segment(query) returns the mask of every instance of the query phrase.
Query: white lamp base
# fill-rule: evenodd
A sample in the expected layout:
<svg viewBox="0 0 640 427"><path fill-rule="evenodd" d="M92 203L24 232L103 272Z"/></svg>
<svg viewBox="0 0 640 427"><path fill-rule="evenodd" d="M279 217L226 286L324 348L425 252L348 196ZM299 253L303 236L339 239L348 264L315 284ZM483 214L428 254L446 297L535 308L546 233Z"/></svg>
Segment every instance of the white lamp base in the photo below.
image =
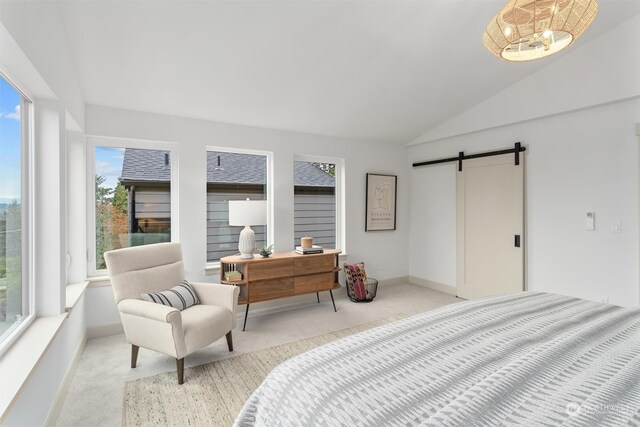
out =
<svg viewBox="0 0 640 427"><path fill-rule="evenodd" d="M248 224L241 232L239 236L239 244L238 248L240 253L240 258L246 259L253 258L253 254L255 251L255 234Z"/></svg>

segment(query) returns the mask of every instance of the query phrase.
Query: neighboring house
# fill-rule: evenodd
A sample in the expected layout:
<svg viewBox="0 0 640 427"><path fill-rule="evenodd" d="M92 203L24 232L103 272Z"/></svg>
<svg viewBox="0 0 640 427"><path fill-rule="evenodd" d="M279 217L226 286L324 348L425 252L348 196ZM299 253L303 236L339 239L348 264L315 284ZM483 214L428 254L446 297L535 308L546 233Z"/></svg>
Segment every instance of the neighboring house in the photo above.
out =
<svg viewBox="0 0 640 427"><path fill-rule="evenodd" d="M207 152L207 261L214 261L224 256L236 254L239 234L242 227L229 227L228 222L228 200L266 199L266 161L264 156L223 152ZM168 151L131 149L125 149L121 182L128 192L129 214L129 233L150 234L151 240L170 241L170 194L168 189L170 180L170 155ZM314 236L314 243L329 248L335 247L335 178L312 163L296 161L294 167L294 220L295 240L289 248L275 248L280 251L289 250L300 243L300 238L305 235ZM266 241L265 226L252 226L256 234L257 246L264 246ZM143 235L133 239L131 244L151 243Z"/></svg>

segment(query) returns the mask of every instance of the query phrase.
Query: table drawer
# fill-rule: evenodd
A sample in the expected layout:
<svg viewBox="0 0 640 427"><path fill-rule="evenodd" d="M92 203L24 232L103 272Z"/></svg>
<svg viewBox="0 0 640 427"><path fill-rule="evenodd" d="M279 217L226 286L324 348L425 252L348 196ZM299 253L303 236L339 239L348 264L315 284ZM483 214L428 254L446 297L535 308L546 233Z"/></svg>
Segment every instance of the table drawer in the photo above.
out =
<svg viewBox="0 0 640 427"><path fill-rule="evenodd" d="M325 255L321 256L317 255L304 255L295 259L295 275L316 273L332 271L334 266L334 256Z"/></svg>
<svg viewBox="0 0 640 427"><path fill-rule="evenodd" d="M263 301L285 297L292 296L294 295L294 279L290 278L284 279L276 279L268 280L252 281L249 286L249 301L252 302Z"/></svg>
<svg viewBox="0 0 640 427"><path fill-rule="evenodd" d="M254 263L249 265L249 275L248 279L252 281L259 280L292 276L294 269L292 260L269 260Z"/></svg>
<svg viewBox="0 0 640 427"><path fill-rule="evenodd" d="M334 276L333 273L324 273L318 274L296 277L294 278L294 286L295 294L299 294L310 293L333 288L333 280Z"/></svg>

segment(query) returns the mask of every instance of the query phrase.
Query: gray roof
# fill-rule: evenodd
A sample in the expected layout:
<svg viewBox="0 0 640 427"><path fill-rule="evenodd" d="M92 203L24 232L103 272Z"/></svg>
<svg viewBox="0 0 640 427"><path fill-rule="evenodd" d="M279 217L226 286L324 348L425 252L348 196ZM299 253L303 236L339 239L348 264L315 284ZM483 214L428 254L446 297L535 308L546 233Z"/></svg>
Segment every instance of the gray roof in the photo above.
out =
<svg viewBox="0 0 640 427"><path fill-rule="evenodd" d="M127 149L125 151L123 164L122 177L123 181L169 182L171 173L170 164L171 160L169 151L138 149Z"/></svg>
<svg viewBox="0 0 640 427"><path fill-rule="evenodd" d="M256 184L266 184L266 164L264 156L235 153L219 152L215 152L207 151L207 183L214 183Z"/></svg>
<svg viewBox="0 0 640 427"><path fill-rule="evenodd" d="M263 156L247 154L207 151L207 183L255 184L266 184L266 163ZM122 181L170 182L170 155L168 151L125 148L122 176ZM312 163L296 161L294 165L294 186L335 187L335 178ZM164 164L167 159L169 164ZM165 160L165 154L169 157Z"/></svg>

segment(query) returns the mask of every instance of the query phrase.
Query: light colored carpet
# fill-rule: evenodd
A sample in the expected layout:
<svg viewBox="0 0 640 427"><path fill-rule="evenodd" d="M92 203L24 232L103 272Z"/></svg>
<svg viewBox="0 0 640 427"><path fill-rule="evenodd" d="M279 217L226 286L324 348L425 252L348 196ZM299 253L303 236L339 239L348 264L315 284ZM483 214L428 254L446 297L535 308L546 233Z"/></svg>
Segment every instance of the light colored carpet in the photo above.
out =
<svg viewBox="0 0 640 427"><path fill-rule="evenodd" d="M185 383L178 386L176 372L169 372L127 382L125 386L123 418L123 425L130 426L163 425L174 426L231 426L246 400L273 368L293 356L337 339L400 319L405 316L395 316L322 335L245 354L186 369L185 370Z"/></svg>

